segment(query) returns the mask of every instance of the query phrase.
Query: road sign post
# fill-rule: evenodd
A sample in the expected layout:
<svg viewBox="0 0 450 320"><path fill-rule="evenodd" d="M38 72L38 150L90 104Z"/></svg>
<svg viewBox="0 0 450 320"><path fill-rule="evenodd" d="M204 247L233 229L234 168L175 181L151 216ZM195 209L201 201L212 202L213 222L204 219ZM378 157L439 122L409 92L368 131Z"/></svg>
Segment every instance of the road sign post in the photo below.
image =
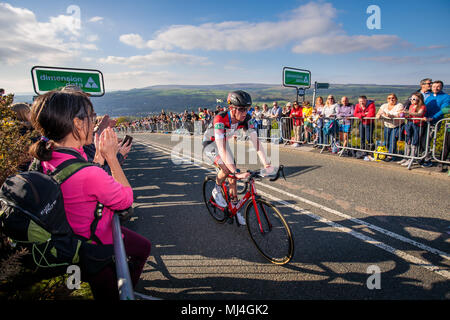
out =
<svg viewBox="0 0 450 320"><path fill-rule="evenodd" d="M49 91L64 87L68 85L75 85L85 92L95 97L103 96L105 92L103 74L98 70L53 67L35 66L31 69L31 73L33 82L34 91L39 95L43 94Z"/></svg>
<svg viewBox="0 0 450 320"><path fill-rule="evenodd" d="M311 72L308 70L294 68L288 67L283 67L283 87L291 87L295 88L297 93L296 98L297 103L298 101L298 95L302 96L304 102L305 97L305 93L306 89L310 88L311 84Z"/></svg>
<svg viewBox="0 0 450 320"><path fill-rule="evenodd" d="M315 85L316 89L328 89L329 87L329 83L321 83L315 82Z"/></svg>
<svg viewBox="0 0 450 320"><path fill-rule="evenodd" d="M315 103L316 95L318 89L328 89L329 87L329 83L320 83L316 82L314 83L313 98L313 107L315 107Z"/></svg>

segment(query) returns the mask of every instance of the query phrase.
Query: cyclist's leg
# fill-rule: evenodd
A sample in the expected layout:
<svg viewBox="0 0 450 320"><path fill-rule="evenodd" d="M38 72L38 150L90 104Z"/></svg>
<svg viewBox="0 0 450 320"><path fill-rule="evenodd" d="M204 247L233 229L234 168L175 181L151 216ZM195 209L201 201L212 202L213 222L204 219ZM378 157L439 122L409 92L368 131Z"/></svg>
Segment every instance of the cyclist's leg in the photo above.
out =
<svg viewBox="0 0 450 320"><path fill-rule="evenodd" d="M231 199L236 201L237 199L237 188L236 179L230 178L228 178L229 188L230 197Z"/></svg>
<svg viewBox="0 0 450 320"><path fill-rule="evenodd" d="M236 179L231 178L227 178L228 176L231 172L230 171L219 156L217 156L216 160L215 158L215 163L219 166L220 170L217 175L217 179L216 184L220 185L227 179L229 184L229 188L228 189L231 203L237 203L238 198L237 195L237 188ZM245 219L238 211L238 221L240 225L244 225L246 224Z"/></svg>
<svg viewBox="0 0 450 320"><path fill-rule="evenodd" d="M230 172L219 155L218 154L215 142L213 142L208 144L204 144L203 153L205 159L206 157L206 162L219 168L219 170L216 177L216 184L221 186Z"/></svg>
<svg viewBox="0 0 450 320"><path fill-rule="evenodd" d="M225 180L230 173L229 169L227 167L223 162L220 157L220 156L217 155L215 160L215 164L220 168L219 172L217 173L217 177L216 182L218 185L222 185Z"/></svg>

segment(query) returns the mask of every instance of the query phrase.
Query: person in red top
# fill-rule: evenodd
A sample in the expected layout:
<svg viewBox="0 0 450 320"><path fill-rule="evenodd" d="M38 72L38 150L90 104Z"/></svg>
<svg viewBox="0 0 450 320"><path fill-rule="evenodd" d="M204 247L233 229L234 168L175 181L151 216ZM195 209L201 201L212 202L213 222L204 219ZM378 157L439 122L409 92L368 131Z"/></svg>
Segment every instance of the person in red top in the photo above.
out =
<svg viewBox="0 0 450 320"><path fill-rule="evenodd" d="M246 91L238 90L228 93L227 103L229 104L229 110L221 112L216 116L205 132L203 138L203 152L219 169L216 180L216 185L212 192L213 199L220 207L226 207L227 204L222 194L221 185L230 174L233 178L229 178L231 201L237 202L237 192L236 179L243 179L248 178L250 174L248 172L242 173L237 169L233 154L228 145L227 140L232 137L238 129L242 129L248 133L251 142L265 168L265 174L270 175L275 173L275 171L266 155L263 147L259 141L256 131L255 121L248 112L252 102L250 95ZM238 211L237 215L238 223L245 226L245 218Z"/></svg>
<svg viewBox="0 0 450 320"><path fill-rule="evenodd" d="M370 100L367 100L367 97L363 95L358 98L358 103L355 107L354 116L360 118L360 124L359 128L360 136L360 145L361 149L365 149L373 145L373 135L374 119L366 119L369 118L373 118L376 114L376 110L374 102Z"/></svg>
<svg viewBox="0 0 450 320"><path fill-rule="evenodd" d="M295 144L294 142L293 147L299 147L300 145L301 130L303 123L303 116L302 109L298 104L297 102L293 102L293 107L290 114L290 118L292 118L292 120L294 131L294 138Z"/></svg>
<svg viewBox="0 0 450 320"><path fill-rule="evenodd" d="M426 121L426 106L423 100L423 96L420 92L416 92L411 95L410 100L411 103L408 111L405 111L406 117L414 119L415 120L408 120L408 121L405 127L406 134L405 145L405 156L418 156L419 149L419 145L425 148L426 128L425 129ZM405 158L398 163L404 166L408 166L414 160Z"/></svg>

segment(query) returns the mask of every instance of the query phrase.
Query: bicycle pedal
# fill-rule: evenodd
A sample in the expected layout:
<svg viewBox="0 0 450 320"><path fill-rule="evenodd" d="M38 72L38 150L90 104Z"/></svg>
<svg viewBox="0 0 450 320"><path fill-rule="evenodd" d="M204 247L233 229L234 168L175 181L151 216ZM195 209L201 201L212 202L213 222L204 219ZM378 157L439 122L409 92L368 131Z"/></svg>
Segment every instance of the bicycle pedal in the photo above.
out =
<svg viewBox="0 0 450 320"><path fill-rule="evenodd" d="M227 218L228 222L227 220L228 224L230 224L230 225L234 223L234 217L229 217Z"/></svg>

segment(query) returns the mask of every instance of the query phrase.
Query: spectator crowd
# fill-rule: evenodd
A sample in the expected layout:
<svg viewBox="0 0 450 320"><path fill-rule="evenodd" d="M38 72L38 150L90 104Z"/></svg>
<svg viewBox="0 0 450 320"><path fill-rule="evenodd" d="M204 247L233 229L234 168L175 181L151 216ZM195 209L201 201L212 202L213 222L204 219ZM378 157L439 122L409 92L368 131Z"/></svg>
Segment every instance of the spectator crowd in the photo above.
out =
<svg viewBox="0 0 450 320"><path fill-rule="evenodd" d="M267 103L252 106L249 112L254 119L259 137L277 143L283 142L295 148L307 144L326 152L339 153L343 155L350 155L367 160L375 160L371 155L381 146L385 148L381 151L390 154L383 158L387 161L395 161L404 166L415 164L425 167L432 166L430 151L433 129L439 131L445 114L449 113L450 96L443 91L444 82L427 78L420 81L420 88L411 94L405 102L399 102L396 93L388 94L385 102L377 109L374 101L361 94L353 104L346 95L337 99L332 95L328 95L325 100L320 96L316 97L313 105L310 101L297 102L299 101L287 102L282 108L275 100L270 109ZM200 107L197 112L185 110L181 113L161 111L159 115L148 116L134 121L120 123L118 130L129 132L144 130L171 132L182 129L193 134L197 127L202 133L217 113L227 109L217 105L215 110ZM446 160L448 156L450 140L447 136L440 155L442 160ZM448 166L439 162L437 170L446 171ZM444 134L448 135L448 129Z"/></svg>

